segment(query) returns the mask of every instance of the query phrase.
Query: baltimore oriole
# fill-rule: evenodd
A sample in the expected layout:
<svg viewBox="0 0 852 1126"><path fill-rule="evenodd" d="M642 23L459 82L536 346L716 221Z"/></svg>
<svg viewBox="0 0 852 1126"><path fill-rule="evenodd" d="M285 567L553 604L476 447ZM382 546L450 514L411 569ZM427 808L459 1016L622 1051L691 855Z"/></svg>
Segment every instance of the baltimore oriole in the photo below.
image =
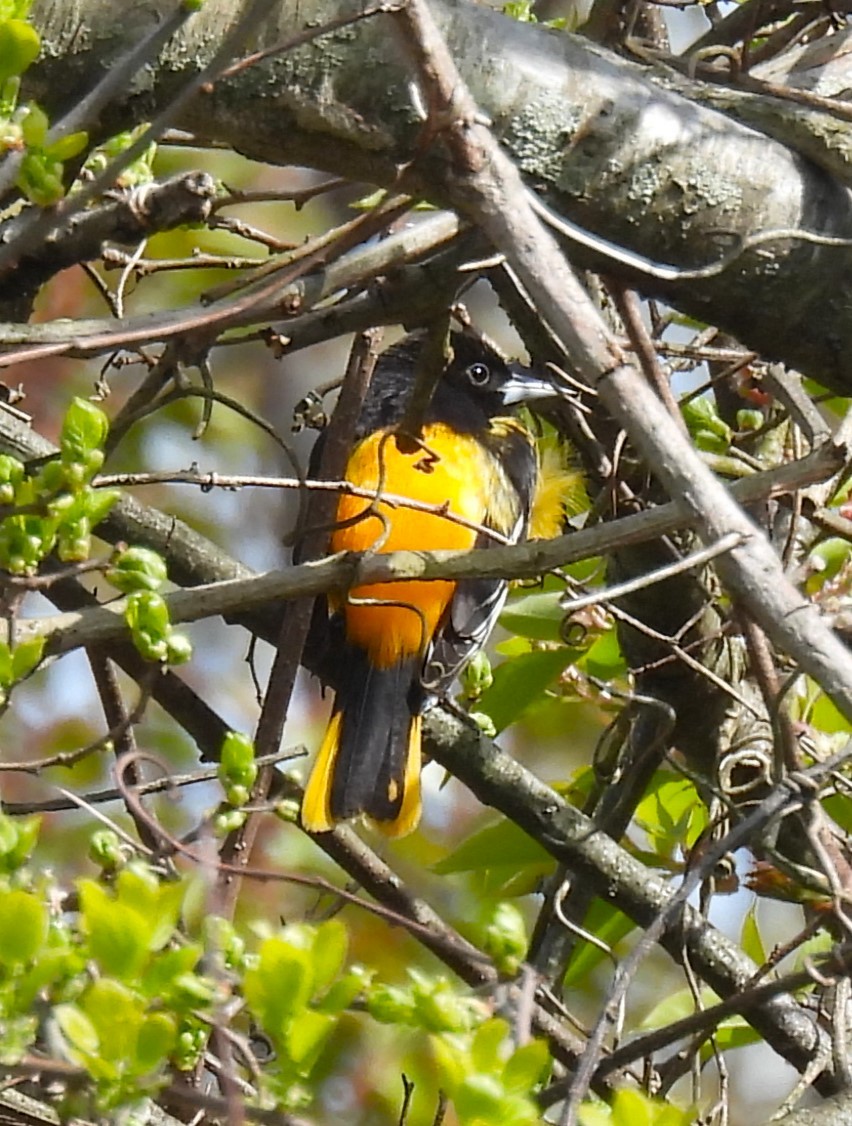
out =
<svg viewBox="0 0 852 1126"><path fill-rule="evenodd" d="M456 522L444 515L346 496L340 497L331 551L467 549L496 543L488 534L469 525L492 529L513 543L526 534L537 478L537 461L533 438L511 408L517 403L554 394L554 386L520 367L507 364L493 349L462 333L451 334L451 356L436 387L417 442L396 435L412 388L422 334L414 333L379 357L358 424L345 478L355 485L433 505L467 522ZM463 665L486 641L506 598L507 582L490 579L399 582L359 586L328 604L324 659L336 691L332 716L308 782L302 806L302 823L309 831L328 831L337 822L365 812L387 836L400 836L412 831L420 819L421 714L427 701L446 690Z"/></svg>

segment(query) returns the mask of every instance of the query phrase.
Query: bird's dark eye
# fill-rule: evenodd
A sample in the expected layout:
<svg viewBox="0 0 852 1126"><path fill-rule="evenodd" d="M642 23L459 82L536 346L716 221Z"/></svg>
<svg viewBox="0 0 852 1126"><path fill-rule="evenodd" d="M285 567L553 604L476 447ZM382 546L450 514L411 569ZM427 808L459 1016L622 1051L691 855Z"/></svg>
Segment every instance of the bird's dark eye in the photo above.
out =
<svg viewBox="0 0 852 1126"><path fill-rule="evenodd" d="M484 386L488 383L491 373L487 365L481 362L477 362L470 365L466 370L466 375L472 385L478 387Z"/></svg>

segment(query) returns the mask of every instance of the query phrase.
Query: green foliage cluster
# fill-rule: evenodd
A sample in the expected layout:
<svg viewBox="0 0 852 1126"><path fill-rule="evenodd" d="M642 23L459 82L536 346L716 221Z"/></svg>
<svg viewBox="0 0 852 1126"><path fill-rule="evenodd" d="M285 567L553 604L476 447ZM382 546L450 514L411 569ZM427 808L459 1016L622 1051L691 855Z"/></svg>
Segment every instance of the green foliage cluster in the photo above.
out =
<svg viewBox="0 0 852 1126"><path fill-rule="evenodd" d="M532 1126L540 1121L540 1113L531 1095L548 1076L550 1069L550 1058L547 1044L537 1039L513 1048L508 1021L494 1017L484 1022L468 1034L449 1033L433 1037L432 1044L437 1059L442 1086L451 1098L462 1126L483 1126L497 1122L512 1126Z"/></svg>
<svg viewBox="0 0 852 1126"><path fill-rule="evenodd" d="M32 0L1 0L0 5L0 153L19 151L23 153L17 175L16 185L27 199L40 206L51 206L64 196L64 163L81 153L88 143L88 135L82 131L51 137L49 120L43 110L34 101L19 105L21 77L40 54L41 46L40 38L34 27L26 20Z"/></svg>
<svg viewBox="0 0 852 1126"><path fill-rule="evenodd" d="M89 144L89 134L83 130L68 132L52 128L47 114L35 101L19 102L22 77L41 52L41 41L37 31L27 19L32 0L0 0L0 154L18 152L22 155L14 184L29 202L41 207L49 207L64 198L71 177L66 173L66 164L81 156ZM83 172L90 177L103 170L111 160L129 147L146 127L142 125L131 130L117 134L93 150L86 159ZM152 145L123 169L116 183L123 188L151 181L156 146ZM201 0L186 0L186 7L194 11L201 7Z"/></svg>
<svg viewBox="0 0 852 1126"><path fill-rule="evenodd" d="M122 155L148 128L147 124L142 124L133 129L125 131L108 138L89 153L83 167L83 174L93 177L103 172L112 161ZM138 156L123 166L115 181L116 187L128 189L152 182L154 177L153 163L158 151L156 144L152 143Z"/></svg>
<svg viewBox="0 0 852 1126"><path fill-rule="evenodd" d="M251 789L257 778L257 767L255 762L253 742L247 737L234 731L228 733L223 743L218 773L220 781L225 791L225 800L230 807L237 807L244 805L249 799Z"/></svg>
<svg viewBox="0 0 852 1126"><path fill-rule="evenodd" d="M694 1108L682 1110L670 1104L655 1100L639 1091L625 1088L616 1092L611 1107L601 1103L590 1103L583 1106L580 1111L581 1126L691 1126L696 1121Z"/></svg>
<svg viewBox="0 0 852 1126"><path fill-rule="evenodd" d="M44 111L35 103L29 103L24 114L20 115L20 131L25 150L17 180L17 186L31 202L47 208L65 196L65 163L84 151L88 143L88 134L84 131L65 134L54 140L50 135L50 123Z"/></svg>
<svg viewBox="0 0 852 1126"><path fill-rule="evenodd" d="M369 983L370 974L360 966L345 968L348 940L346 928L339 920L329 920L317 927L297 923L266 935L248 965L243 985L246 1002L273 1045L275 1058L264 1072L264 1085L277 1104L291 1108L308 1105L315 1095L307 1084L323 1049L339 1022L342 1014Z"/></svg>
<svg viewBox="0 0 852 1126"><path fill-rule="evenodd" d="M164 1083L167 1063L183 1070L194 1066L206 1037L198 1035L204 1021L212 1020L221 986L198 968L210 940L204 933L194 942L178 936L177 929L190 887L189 882L165 880L142 862L132 861L111 877L109 888L92 879L80 879L75 886L80 910L72 915L61 906L52 877L27 863L39 830L36 818L16 822L0 814L0 1057L4 1063L15 1063L41 1048L50 1029L41 1026L37 1015L49 1004L64 1057L89 1075L96 1108L101 1111L137 1103ZM68 1104L66 1113L90 1111Z"/></svg>
<svg viewBox="0 0 852 1126"><path fill-rule="evenodd" d="M0 523L0 567L14 575L32 575L53 551L62 562L77 563L87 560L90 554L92 529L106 516L118 498L117 490L94 489L90 482L103 463L103 446L108 430L108 420L100 409L86 400L74 399L65 416L60 436L58 457L50 458L34 471L12 455L0 455L0 503L9 510Z"/></svg>
<svg viewBox="0 0 852 1126"><path fill-rule="evenodd" d="M104 461L103 447L110 427L106 414L92 402L76 397L65 414L60 433L58 455L30 465L9 454L0 455L0 567L12 576L27 577L36 574L51 554L63 563L82 564L91 558L93 529L104 519L119 497L118 490L98 488L91 483ZM147 660L178 664L190 659L192 649L187 638L171 626L167 605L159 591L167 577L165 563L157 553L142 547L119 547L104 570L108 582L127 595L125 615L136 648ZM14 647L0 641L0 702L4 701L12 685L34 670L43 655L43 639L19 641Z"/></svg>
<svg viewBox="0 0 852 1126"><path fill-rule="evenodd" d="M191 1071L227 1007L229 1025L246 1033L254 1026L268 1036L273 1052L261 1078L261 1105L293 1109L306 1106L316 1097L311 1082L325 1047L353 1008L367 1010L358 1017L411 1027L428 1042L442 1083L464 1126L496 1121L521 1126L539 1121L532 1095L549 1071L549 1052L541 1040L513 1048L508 1023L489 1016L488 1005L443 979L412 969L406 987L374 982L375 970L348 963L348 931L340 920L275 928L259 923L255 949L250 950L230 922L205 910L203 881L169 876L136 859L127 859L115 834L99 831L93 838L91 856L103 865L102 879L80 878L75 883L77 910L61 906L53 878L30 863L39 828L39 818L14 820L0 813L0 1061L12 1065L42 1052L47 1031L39 1014L52 1013L54 1046L91 1081L68 1096L62 1112L83 1115L139 1107L172 1079L174 1071Z"/></svg>
<svg viewBox="0 0 852 1126"><path fill-rule="evenodd" d="M713 401L705 395L681 402L681 411L688 430L698 449L710 453L724 454L728 451L735 436L735 430L721 418ZM761 429L765 421L763 413L757 409L745 407L736 412L736 422L739 433L751 433Z"/></svg>

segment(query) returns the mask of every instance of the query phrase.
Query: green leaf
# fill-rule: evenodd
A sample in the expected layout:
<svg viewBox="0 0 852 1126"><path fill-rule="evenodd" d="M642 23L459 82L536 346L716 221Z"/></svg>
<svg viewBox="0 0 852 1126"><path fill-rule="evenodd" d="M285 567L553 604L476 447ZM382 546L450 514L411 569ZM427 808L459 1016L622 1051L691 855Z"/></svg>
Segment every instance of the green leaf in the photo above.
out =
<svg viewBox="0 0 852 1126"><path fill-rule="evenodd" d="M367 1010L373 1018L381 1023L411 1025L415 1024L415 1002L411 988L385 983L378 983L371 988L367 998Z"/></svg>
<svg viewBox="0 0 852 1126"><path fill-rule="evenodd" d="M179 1007L191 1007L208 1006L214 1002L216 995L216 989L214 983L196 973L186 973L177 976L174 980L171 1001Z"/></svg>
<svg viewBox="0 0 852 1126"><path fill-rule="evenodd" d="M21 966L35 958L46 940L48 927L48 913L46 905L35 895L22 890L0 891L0 963L9 967Z"/></svg>
<svg viewBox="0 0 852 1126"><path fill-rule="evenodd" d="M29 859L36 845L40 831L41 819L40 815L34 815L16 820L17 836L17 841L12 853L12 859L20 864Z"/></svg>
<svg viewBox="0 0 852 1126"><path fill-rule="evenodd" d="M23 462L11 455L5 454L0 454L0 503L12 505L15 501L15 490L24 478L25 470Z"/></svg>
<svg viewBox="0 0 852 1126"><path fill-rule="evenodd" d="M293 1019L286 1030L285 1043L288 1056L297 1067L301 1074L307 1074L316 1062L324 1044L337 1022L337 1018L328 1014L321 1013L306 1009Z"/></svg>
<svg viewBox="0 0 852 1126"><path fill-rule="evenodd" d="M444 978L431 978L412 969L408 972L414 981L413 993L414 1003L413 1023L426 1031L435 1032L467 1032L473 1024L475 1003L470 997L459 995Z"/></svg>
<svg viewBox="0 0 852 1126"><path fill-rule="evenodd" d="M356 965L334 983L315 1005L316 1010L331 1013L339 1013L348 1008L357 996L365 992L370 985L372 972L361 966ZM407 1010L407 1017L413 1012L413 1002Z"/></svg>
<svg viewBox="0 0 852 1126"><path fill-rule="evenodd" d="M138 1031L135 1055L135 1061L139 1072L144 1073L152 1070L165 1062L175 1047L177 1040L177 1027L175 1019L168 1013L159 1012L150 1014L144 1018Z"/></svg>
<svg viewBox="0 0 852 1126"><path fill-rule="evenodd" d="M668 858L684 846L691 847L708 825L708 817L706 807L690 780L677 777L666 771L657 771L636 810L636 821L649 836L654 853L661 858Z"/></svg>
<svg viewBox="0 0 852 1126"><path fill-rule="evenodd" d="M39 152L28 152L23 155L16 179L16 184L30 201L41 207L49 207L64 197L64 186L62 180L62 165L50 160Z"/></svg>
<svg viewBox="0 0 852 1126"><path fill-rule="evenodd" d="M76 156L84 150L88 143L88 133L84 131L78 131L64 136L55 141L46 148L46 154L54 160L64 162Z"/></svg>
<svg viewBox="0 0 852 1126"><path fill-rule="evenodd" d="M589 1101L584 1103L579 1107L578 1118L581 1126L612 1126L612 1116L611 1109L607 1104L597 1101Z"/></svg>
<svg viewBox="0 0 852 1126"><path fill-rule="evenodd" d="M184 882L161 881L147 868L137 863L128 866L121 871L116 882L117 895L121 903L136 911L139 916L146 919L149 927L148 950L155 951L162 949L172 938L179 920L185 888Z"/></svg>
<svg viewBox="0 0 852 1126"><path fill-rule="evenodd" d="M697 398L681 403L681 410L689 432L699 448L710 452L723 453L729 448L733 434L730 428L720 417L711 399L705 396Z"/></svg>
<svg viewBox="0 0 852 1126"><path fill-rule="evenodd" d="M109 429L109 421L105 413L94 404L81 398L74 398L64 417L59 442L63 462L85 463L89 454L102 448Z"/></svg>
<svg viewBox="0 0 852 1126"><path fill-rule="evenodd" d="M807 681L809 689L817 692L816 699L810 714L810 723L821 732L828 734L835 734L842 733L847 736L851 730L849 722L826 695L816 688L811 681Z"/></svg>
<svg viewBox="0 0 852 1126"><path fill-rule="evenodd" d="M761 1041L761 1036L742 1016L734 1015L724 1019L717 1027L714 1033L714 1040L716 1048L722 1052L752 1045ZM706 1046L709 1054L713 1050L709 1042Z"/></svg>
<svg viewBox="0 0 852 1126"><path fill-rule="evenodd" d="M508 1092L518 1094L529 1094L546 1076L551 1065L551 1058L547 1044L541 1040L532 1040L515 1051L506 1063L503 1072L503 1083Z"/></svg>
<svg viewBox="0 0 852 1126"><path fill-rule="evenodd" d="M821 803L824 810L833 820L837 821L847 835L852 835L852 799L845 793L837 793L824 799Z"/></svg>
<svg viewBox="0 0 852 1126"><path fill-rule="evenodd" d="M8 816L0 812L0 855L8 855L17 843L17 836L15 822Z"/></svg>
<svg viewBox="0 0 852 1126"><path fill-rule="evenodd" d="M500 1054L510 1032L508 1022L502 1018L495 1017L487 1020L476 1029L472 1039L470 1053L473 1066L477 1071L484 1073L494 1072L502 1069L503 1063Z"/></svg>
<svg viewBox="0 0 852 1126"><path fill-rule="evenodd" d="M93 982L80 1001L80 1007L88 1018L98 1038L98 1054L104 1059L120 1064L128 1062L135 1053L138 1031L144 1015L143 1002L125 985L109 977L104 977Z"/></svg>
<svg viewBox="0 0 852 1126"><path fill-rule="evenodd" d="M87 486L80 492L80 497L84 502L84 513L92 528L96 527L108 514L120 498L120 491L116 489L94 488Z"/></svg>
<svg viewBox="0 0 852 1126"><path fill-rule="evenodd" d="M90 952L105 972L118 978L133 981L137 980L147 959L151 927L149 920L125 904L115 901L95 881L83 880L78 884L81 906L81 921L84 932L88 935Z"/></svg>
<svg viewBox="0 0 852 1126"><path fill-rule="evenodd" d="M306 1007L311 995L313 980L310 954L277 936L266 939L260 946L257 966L246 971L244 983L244 994L252 1011L269 1035L279 1041L284 1034L287 1019Z"/></svg>
<svg viewBox="0 0 852 1126"><path fill-rule="evenodd" d="M695 996L690 989L682 989L662 998L651 1010L640 1023L639 1028L650 1030L664 1026L692 1015L696 1010ZM717 1003L719 998L713 991L705 987L700 994L702 1005L708 1007Z"/></svg>
<svg viewBox="0 0 852 1126"><path fill-rule="evenodd" d="M453 1102L462 1123L481 1121L489 1123L505 1123L505 1118L501 1104L504 1094L502 1086L497 1076L476 1073L471 1075L467 1075L453 1094Z"/></svg>
<svg viewBox="0 0 852 1126"><path fill-rule="evenodd" d="M811 960L815 959L819 960L820 956L828 954L833 948L834 940L829 931L823 930L804 942L795 950L793 971L797 972L806 968Z"/></svg>
<svg viewBox="0 0 852 1126"><path fill-rule="evenodd" d="M626 661L621 650L616 630L612 629L605 631L597 638L586 652L577 662L588 674L602 680L609 681L625 675L627 668Z"/></svg>
<svg viewBox="0 0 852 1126"><path fill-rule="evenodd" d="M648 1098L640 1091L624 1088L617 1092L613 1102L613 1108L612 1118L613 1126L653 1126L653 1111Z"/></svg>
<svg viewBox="0 0 852 1126"><path fill-rule="evenodd" d="M161 951L156 958L151 959L141 980L140 988L151 1001L163 1001L174 1004L174 992L184 993L182 982L185 976L192 973L203 955L202 947L197 944L188 944L175 948Z"/></svg>
<svg viewBox="0 0 852 1126"><path fill-rule="evenodd" d="M116 897L126 905L132 907L142 916L149 917L156 911L162 886L158 877L144 862L134 861L120 875L115 884Z"/></svg>
<svg viewBox="0 0 852 1126"><path fill-rule="evenodd" d="M340 920L332 919L321 924L317 929L313 945L314 992L321 992L329 987L342 970L347 955L348 943L348 930Z"/></svg>
<svg viewBox="0 0 852 1126"><path fill-rule="evenodd" d="M76 1004L60 1004L55 1007L54 1016L62 1033L71 1046L88 1055L95 1055L99 1048L99 1040L97 1032L90 1019Z"/></svg>
<svg viewBox="0 0 852 1126"><path fill-rule="evenodd" d="M562 640L561 628L566 616L566 610L561 603L565 592L552 591L550 592L530 594L513 600L507 604L500 616L500 625L516 634L535 640L557 642Z"/></svg>
<svg viewBox="0 0 852 1126"><path fill-rule="evenodd" d="M502 7L503 14L520 22L525 22L536 23L537 19L533 11L533 0L506 0Z"/></svg>
<svg viewBox="0 0 852 1126"><path fill-rule="evenodd" d="M31 1052L39 1032L40 1021L34 1012L25 1012L22 1005L17 1015L9 1015L4 1018L0 1032L0 1064L12 1065L20 1063L26 1055Z"/></svg>
<svg viewBox="0 0 852 1126"><path fill-rule="evenodd" d="M45 644L45 637L36 637L16 643L11 655L11 667L12 679L15 683L30 674L41 660Z"/></svg>
<svg viewBox="0 0 852 1126"><path fill-rule="evenodd" d="M470 1061L468 1053L464 1049L464 1039L456 1036L438 1035L430 1037L430 1041L441 1088L453 1096L470 1070Z"/></svg>
<svg viewBox="0 0 852 1126"><path fill-rule="evenodd" d="M474 833L460 844L457 848L433 865L433 871L440 875L472 871L481 871L496 867L509 867L515 869L550 860L550 856L542 846L510 820L503 819Z"/></svg>
<svg viewBox="0 0 852 1126"><path fill-rule="evenodd" d="M4 82L9 78L22 75L37 57L41 47L39 35L31 25L20 19L10 19L0 23L0 82Z"/></svg>
<svg viewBox="0 0 852 1126"><path fill-rule="evenodd" d="M494 670L494 684L482 695L477 708L491 717L497 731L501 731L518 718L526 708L542 698L546 689L562 672L567 666L577 659L578 651L567 648L529 652L505 661Z"/></svg>
<svg viewBox="0 0 852 1126"><path fill-rule="evenodd" d="M743 922L740 941L743 951L759 966L763 966L768 958L759 930L757 918L757 903L753 902L745 916Z"/></svg>
<svg viewBox="0 0 852 1126"><path fill-rule="evenodd" d="M48 932L47 940L26 970L17 977L16 988L17 999L23 1011L32 1011L36 1003L36 999L47 990L54 992L61 988L66 982L81 973L84 967L84 958L77 946L70 947L70 936L59 934L54 930Z"/></svg>
<svg viewBox="0 0 852 1126"><path fill-rule="evenodd" d="M13 819L0 812L0 871L11 873L24 865L30 856L37 842L41 823L41 819L37 814L27 818Z"/></svg>
<svg viewBox="0 0 852 1126"><path fill-rule="evenodd" d="M685 1110L652 1098L642 1092L632 1088L625 1087L618 1090L613 1098L612 1109L611 1126L691 1126L695 1119L695 1108L690 1108Z"/></svg>

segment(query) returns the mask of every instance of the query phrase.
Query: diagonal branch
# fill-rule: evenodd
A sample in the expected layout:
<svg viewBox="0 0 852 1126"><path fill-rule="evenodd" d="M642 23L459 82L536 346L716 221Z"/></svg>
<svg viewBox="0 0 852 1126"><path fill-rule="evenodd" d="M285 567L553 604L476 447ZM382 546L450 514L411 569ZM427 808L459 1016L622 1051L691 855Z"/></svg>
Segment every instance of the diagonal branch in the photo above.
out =
<svg viewBox="0 0 852 1126"><path fill-rule="evenodd" d="M767 540L700 460L693 447L638 371L626 364L620 347L531 206L519 173L483 124L424 1L414 0L394 17L405 28L429 105L439 107L447 124L443 135L451 157L445 169L445 189L458 207L488 235L563 345L575 373L592 385L669 493L692 518L701 537L708 545L733 532L742 535L742 542L716 563L721 579L746 606L771 639L817 681L842 712L852 719L852 656L811 605L787 581L780 560Z"/></svg>
<svg viewBox="0 0 852 1126"><path fill-rule="evenodd" d="M848 238L852 232L852 202L843 185L787 147L789 105L776 99L689 82L667 71L644 68L594 46L586 39L520 23L466 0L435 0L433 8L469 86L528 180L542 187L550 206L570 220L645 257L683 267L701 265L761 231L798 228ZM224 142L259 160L301 164L388 187L396 182L400 166L414 157L421 126L409 90L410 77L390 30L391 15L381 15L234 76L188 106L179 124L200 138ZM789 237L743 255L718 278L664 283L636 276L643 292L659 294L699 319L721 325L753 349L763 351L841 390L849 385L843 340L849 338L852 307L841 298L850 249L812 247ZM96 0L77 0L75 26L61 22L61 5L37 0L33 12L47 49L27 75L34 96L49 107L78 96L86 70L101 65L105 53L119 54L127 34L125 14ZM234 16L231 0L208 0L151 74L146 98L131 96L111 107L112 121L126 128L147 113L165 106L176 84L187 80L208 60ZM366 5L343 0L304 0L275 6L257 41L275 44ZM848 133L829 117L796 106L802 137L813 119L811 151L848 158ZM417 171L420 194L438 203L445 199L444 153L435 145ZM752 129L731 120L737 106L763 109ZM710 91L723 112L700 105L697 95ZM98 26L98 37L71 34L78 26ZM607 268L606 259L583 253L582 260ZM770 139L774 123L783 142Z"/></svg>

